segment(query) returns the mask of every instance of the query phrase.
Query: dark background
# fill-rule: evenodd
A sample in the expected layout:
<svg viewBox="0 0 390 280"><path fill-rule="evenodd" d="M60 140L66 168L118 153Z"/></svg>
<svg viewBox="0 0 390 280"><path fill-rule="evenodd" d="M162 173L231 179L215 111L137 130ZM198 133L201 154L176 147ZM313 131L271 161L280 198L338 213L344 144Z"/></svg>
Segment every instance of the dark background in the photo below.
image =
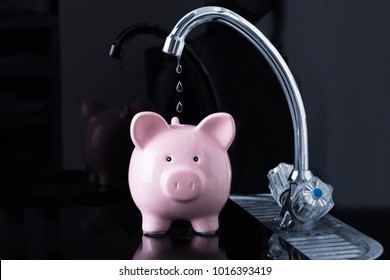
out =
<svg viewBox="0 0 390 280"><path fill-rule="evenodd" d="M209 4L229 7L250 20L270 39L285 58L299 84L306 110L309 135L310 168L316 176L333 185L335 205L333 214L385 244L387 234L384 230L390 211L386 173L390 154L389 141L390 100L388 75L390 62L388 27L390 23L387 14L390 4L385 0L363 1L309 1L305 0L291 1L131 1L121 0L109 1L43 0L17 1L7 0L0 3L0 164L3 181L0 195L3 208L44 206L114 204L119 201L115 192L95 198L92 188L78 189L87 176L83 153L83 144L86 125L80 114L80 103L87 98L98 100L110 108L122 108L140 98L149 97L169 121L172 104L162 97L174 97L175 75L174 71L175 59L159 53L164 41L153 36L140 36L128 42L122 62L108 56L108 50L118 34L127 27L143 22L156 23L169 31L183 15L194 9ZM183 73L188 81L184 86L191 98L186 101L182 118L195 123L208 112L222 110L233 114L238 128L236 139L230 151L233 170L233 193L268 192L266 172L282 161L292 163L293 149L291 121L284 97L272 73L260 55L239 35L224 26L202 26L189 35L186 46L195 52L208 72L207 81L195 73ZM206 107L205 88L210 90L209 81L219 103L217 107Z"/></svg>
<svg viewBox="0 0 390 280"><path fill-rule="evenodd" d="M352 1L285 1L282 25L280 50L288 59L289 66L301 84L301 92L307 113L309 136L311 170L325 181L334 185L336 203L346 207L389 207L387 194L386 177L389 153L389 96L388 67L390 58L387 51L390 43L387 34L388 20L386 11L388 7L387 1ZM67 169L83 168L83 161L80 152L84 126L79 120L78 109L81 98L90 96L98 98L114 107L129 103L131 99L146 93L146 85L154 81L146 81L143 59L143 52L146 46L162 44L158 39L146 36L135 39L127 47L125 72L120 70L119 63L107 57L107 50L117 34L126 27L141 22L155 22L170 30L182 16L193 9L203 5L203 1L144 1L140 2L130 1L60 1L60 20L62 105L63 167ZM231 57L226 57L221 66L235 69L234 63L227 63L230 59L235 60L243 54L231 50ZM257 26L268 35L270 28L267 19L257 21ZM220 52L229 49L229 44L220 44Z"/></svg>

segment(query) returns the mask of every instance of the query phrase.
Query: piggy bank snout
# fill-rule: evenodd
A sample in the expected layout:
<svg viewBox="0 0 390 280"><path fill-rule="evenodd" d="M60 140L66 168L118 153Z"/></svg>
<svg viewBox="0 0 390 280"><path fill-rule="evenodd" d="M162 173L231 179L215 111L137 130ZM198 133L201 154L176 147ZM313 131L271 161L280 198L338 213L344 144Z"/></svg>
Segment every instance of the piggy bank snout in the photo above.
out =
<svg viewBox="0 0 390 280"><path fill-rule="evenodd" d="M193 170L186 168L181 169L179 168L175 168L177 169L167 170L163 180L162 186L164 190L166 195L170 198L177 201L189 201L194 199L198 197L201 193L202 185L201 175L197 172Z"/></svg>

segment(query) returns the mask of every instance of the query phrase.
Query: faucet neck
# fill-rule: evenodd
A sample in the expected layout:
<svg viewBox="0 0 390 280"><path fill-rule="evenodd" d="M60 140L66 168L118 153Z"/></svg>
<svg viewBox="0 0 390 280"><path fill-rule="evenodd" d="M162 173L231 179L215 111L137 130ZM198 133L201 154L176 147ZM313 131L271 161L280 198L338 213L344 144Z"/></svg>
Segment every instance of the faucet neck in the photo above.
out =
<svg viewBox="0 0 390 280"><path fill-rule="evenodd" d="M164 52L180 57L182 53L185 43L185 38L192 29L206 22L219 22L227 25L234 29L249 40L260 52L264 57L276 75L280 83L287 100L291 115L294 129L295 152L294 165L294 169L297 177L301 177L299 173L308 174L309 169L308 160L308 146L306 116L304 107L300 92L293 76L285 61L277 50L267 38L251 23L239 15L225 8L212 6L198 8L184 16L176 25L170 34L166 39L163 49Z"/></svg>

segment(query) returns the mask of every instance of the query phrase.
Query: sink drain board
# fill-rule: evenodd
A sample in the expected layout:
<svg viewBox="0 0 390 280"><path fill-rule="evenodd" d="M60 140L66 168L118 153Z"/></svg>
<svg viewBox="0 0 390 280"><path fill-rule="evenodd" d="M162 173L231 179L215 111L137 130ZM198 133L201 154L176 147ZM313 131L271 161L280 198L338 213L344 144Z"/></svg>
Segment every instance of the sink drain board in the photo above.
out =
<svg viewBox="0 0 390 280"><path fill-rule="evenodd" d="M356 259L365 260L378 258L383 252L383 246L375 240L346 224L329 214L321 218L314 229L307 231L302 231L284 230L280 229L274 221L274 218L280 214L281 209L270 194L256 194L254 195L231 195L230 199L244 209L285 241L309 259L326 260L351 259Z"/></svg>

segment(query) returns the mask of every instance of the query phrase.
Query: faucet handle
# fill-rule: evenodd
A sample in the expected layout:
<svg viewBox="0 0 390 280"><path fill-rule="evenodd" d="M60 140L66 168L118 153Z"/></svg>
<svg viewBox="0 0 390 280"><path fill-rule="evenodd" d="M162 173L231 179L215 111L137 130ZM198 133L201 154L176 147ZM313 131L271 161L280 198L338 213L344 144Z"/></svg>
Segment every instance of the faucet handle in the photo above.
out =
<svg viewBox="0 0 390 280"><path fill-rule="evenodd" d="M276 202L282 207L285 201L289 194L290 184L289 178L294 168L293 165L285 163L280 163L279 165L272 169L268 172L267 176L269 180L269 188L272 195Z"/></svg>
<svg viewBox="0 0 390 280"><path fill-rule="evenodd" d="M304 223L310 221L314 221L319 219L329 212L333 208L334 204L333 197L332 199L333 188L331 185L327 184L322 181L317 177L313 176L310 180L299 183L291 198L291 209L294 216L299 220Z"/></svg>
<svg viewBox="0 0 390 280"><path fill-rule="evenodd" d="M332 196L333 190L332 186L323 182L317 177L311 175L306 178L302 178L295 180L290 177L294 177L294 166L290 164L280 163L278 166L268 172L267 176L269 180L269 188L274 199L282 209L280 215L274 218L281 228L288 228L294 226L301 229L308 229L314 226L316 221L325 215L333 208L334 204Z"/></svg>

